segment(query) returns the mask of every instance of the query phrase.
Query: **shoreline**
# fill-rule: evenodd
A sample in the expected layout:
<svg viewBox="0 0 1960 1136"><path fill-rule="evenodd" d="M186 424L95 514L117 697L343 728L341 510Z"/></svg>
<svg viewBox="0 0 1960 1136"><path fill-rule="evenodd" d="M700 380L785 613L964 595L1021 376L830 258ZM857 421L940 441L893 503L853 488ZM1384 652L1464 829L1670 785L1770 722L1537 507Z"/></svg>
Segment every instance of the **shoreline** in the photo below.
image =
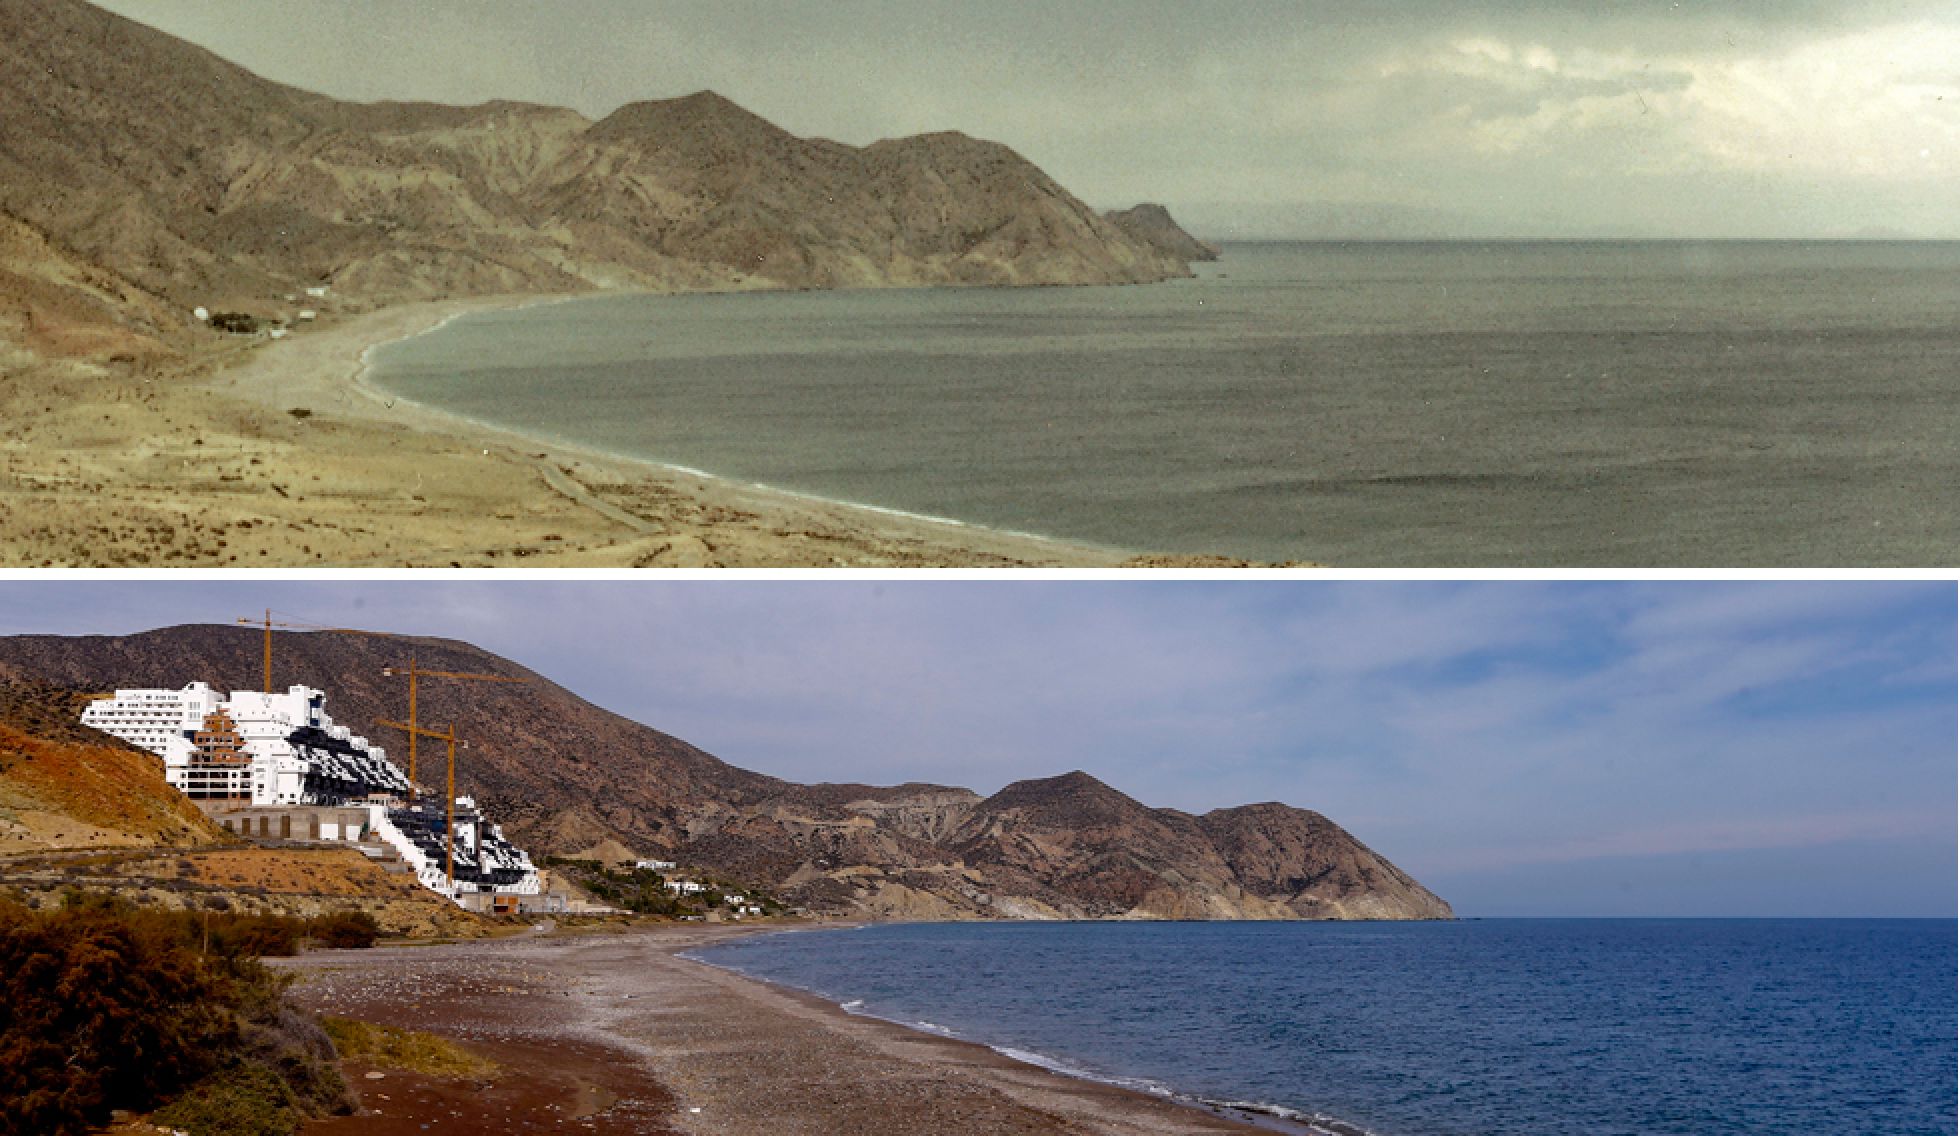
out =
<svg viewBox="0 0 1960 1136"><path fill-rule="evenodd" d="M756 979L683 955L733 938L790 929L660 926L617 933L543 934L478 943L310 954L280 964L302 976L293 993L306 1008L435 1032L503 1054L507 1081L523 1080L541 1119L577 1119L571 1130L603 1133L669 1131L702 1136L759 1132L861 1133L871 1136L937 1131L1182 1136L1311 1131L1247 1114L1233 1116L1192 1102L1055 1071L1014 1058L981 1043L929 1033L851 1012L816 995ZM372 1080L352 1078L366 1109L378 1107L400 1132L453 1115L457 1095L429 1097L426 1116L403 1112L414 1093L392 1092L381 1102L381 1087L404 1082L392 1075ZM383 1130L366 1114L309 1124L307 1136ZM504 1128L531 1130L524 1116L501 1112ZM505 1083L503 1108L516 1086Z"/></svg>
<svg viewBox="0 0 1960 1136"><path fill-rule="evenodd" d="M1120 549L1038 533L993 527L981 523L840 498L753 481L649 457L633 455L487 421L386 391L372 379L374 351L437 333L466 317L494 312L513 312L600 298L672 295L649 291L621 291L583 295L551 296L520 300L505 306L473 307L443 315L431 325L393 338L371 343L361 350L348 384L361 394L386 408L404 407L410 417L533 445L596 462L620 464L661 476L699 479L733 493L757 493L822 508L838 508L920 524L978 534L988 540L1028 541L1058 550L1077 550L1124 559L1137 554Z"/></svg>
<svg viewBox="0 0 1960 1136"><path fill-rule="evenodd" d="M1367 1130L1337 1121L1297 1119L1305 1114L1283 1106L1262 1102L1213 1100L1184 1092L1148 1079L1100 1075L1078 1067L1065 1059L970 1038L931 1023L909 1023L852 1007L863 1005L862 1000L840 1001L823 993L699 958L696 953L739 939L767 935L853 930L861 925L846 925L758 930L749 935L734 935L672 952L677 957L798 998L808 998L849 1017L878 1023L925 1036L980 1047L1006 1060L1084 1084L1115 1089L1152 1100L1159 1100L1248 1128L1291 1136L1368 1136Z"/></svg>
<svg viewBox="0 0 1960 1136"><path fill-rule="evenodd" d="M374 351L432 333L468 316L625 295L666 295L658 292L630 291L566 295L524 294L392 305L261 347L200 381L205 390L272 409L288 409L312 399L344 419L471 443L516 460L572 467L626 481L641 481L692 494L711 505L773 512L804 511L883 535L952 544L972 554L1063 567L1118 567L1140 554L1037 534L1001 530L954 518L936 517L874 504L840 500L607 450L544 434L531 433L443 409L390 393L371 380Z"/></svg>
<svg viewBox="0 0 1960 1136"><path fill-rule="evenodd" d="M0 440L0 568L478 568L1047 569L1308 567L1259 564L1224 556L1134 552L778 489L508 429L391 395L368 380L372 352L466 315L629 292L518 294L402 303L341 317L330 309L279 341L207 337L182 357L34 360L0 384L0 416L11 428Z"/></svg>

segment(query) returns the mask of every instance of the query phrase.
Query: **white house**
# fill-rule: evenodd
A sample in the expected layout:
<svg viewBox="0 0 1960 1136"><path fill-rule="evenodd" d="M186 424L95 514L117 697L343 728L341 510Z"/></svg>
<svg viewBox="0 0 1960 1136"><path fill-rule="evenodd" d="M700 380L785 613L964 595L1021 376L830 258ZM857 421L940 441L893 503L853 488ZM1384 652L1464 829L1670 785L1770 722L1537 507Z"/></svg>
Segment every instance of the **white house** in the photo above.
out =
<svg viewBox="0 0 1960 1136"><path fill-rule="evenodd" d="M643 870L664 871L673 869L677 866L676 862L651 859L636 860L636 868Z"/></svg>
<svg viewBox="0 0 1960 1136"><path fill-rule="evenodd" d="M668 880L665 885L667 889L681 895L689 895L698 894L707 890L705 885L697 881L689 880Z"/></svg>

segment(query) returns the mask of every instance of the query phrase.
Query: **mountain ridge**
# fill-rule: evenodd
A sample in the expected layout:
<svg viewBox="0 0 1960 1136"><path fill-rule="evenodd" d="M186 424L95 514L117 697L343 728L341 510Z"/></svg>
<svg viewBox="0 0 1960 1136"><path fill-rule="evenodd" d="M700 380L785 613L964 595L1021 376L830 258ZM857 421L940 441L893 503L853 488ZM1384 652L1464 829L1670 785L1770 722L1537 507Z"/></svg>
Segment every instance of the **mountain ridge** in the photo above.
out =
<svg viewBox="0 0 1960 1136"><path fill-rule="evenodd" d="M850 784L802 785L740 768L668 734L597 707L522 665L465 643L427 638L390 641L340 634L279 632L274 641L274 684L302 683L327 690L329 713L403 758L403 746L376 722L401 715L406 690L380 672L413 656L425 668L526 678L526 685L427 682L419 688L422 721L453 725L474 743L458 769L459 790L477 795L515 838L542 852L573 854L609 841L768 888L818 911L887 918L1452 918L1448 904L1322 815L1270 802L1202 813L1150 808L1082 771L1015 782L992 794L921 782L885 787ZM261 633L243 628L189 625L126 636L16 636L0 638L0 681L31 681L94 689L181 685L196 679L243 690L260 686Z"/></svg>
<svg viewBox="0 0 1960 1136"><path fill-rule="evenodd" d="M348 103L265 79L202 48L77 0L0 0L0 221L29 235L0 243L0 338L82 353L99 341L125 352L172 353L213 334L190 316L194 305L290 320L302 288L331 285L339 313L438 297L637 288L660 290L1147 283L1190 274L1175 245L1137 235L1090 209L1010 148L949 131L858 146L793 135L711 91L629 104L595 122L573 110L502 100L466 107L410 102ZM75 283L78 271L101 277L88 288Z"/></svg>

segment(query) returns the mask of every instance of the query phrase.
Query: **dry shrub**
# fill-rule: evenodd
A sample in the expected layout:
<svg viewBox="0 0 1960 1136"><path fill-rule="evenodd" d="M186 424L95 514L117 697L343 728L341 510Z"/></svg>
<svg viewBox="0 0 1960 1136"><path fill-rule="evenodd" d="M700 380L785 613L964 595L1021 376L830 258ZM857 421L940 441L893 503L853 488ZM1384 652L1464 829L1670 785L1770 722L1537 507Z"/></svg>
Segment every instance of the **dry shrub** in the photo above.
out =
<svg viewBox="0 0 1960 1136"><path fill-rule="evenodd" d="M200 1136L292 1131L302 1117L347 1110L351 1104L325 1034L283 999L289 979L268 970L245 948L282 941L283 924L253 927L259 917L218 916L211 935L199 913L136 911L124 902L71 889L59 911L36 911L0 900L0 1136L70 1136L104 1124L113 1110L147 1111L190 1090L180 1128ZM219 1117L259 1115L275 1096L278 1103L266 1120L285 1129L227 1126ZM268 1095L266 1075L281 1087Z"/></svg>

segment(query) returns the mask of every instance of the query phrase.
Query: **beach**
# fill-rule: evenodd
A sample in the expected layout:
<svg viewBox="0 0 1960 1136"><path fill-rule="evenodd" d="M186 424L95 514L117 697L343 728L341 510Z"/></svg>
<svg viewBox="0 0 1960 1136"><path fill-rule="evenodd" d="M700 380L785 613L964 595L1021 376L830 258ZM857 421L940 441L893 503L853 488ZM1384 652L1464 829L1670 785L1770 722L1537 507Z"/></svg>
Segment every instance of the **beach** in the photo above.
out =
<svg viewBox="0 0 1960 1136"><path fill-rule="evenodd" d="M369 348L417 334L467 312L540 302L545 296L412 303L303 327L285 339L223 342L181 361L41 362L14 368L0 389L0 565L16 567L682 567L1087 567L1222 563L1203 558L1153 558L827 502L538 441L385 396L360 379Z"/></svg>
<svg viewBox="0 0 1960 1136"><path fill-rule="evenodd" d="M504 1073L489 1081L460 1083L354 1066L349 1077L362 1101L363 1114L310 1124L306 1135L421 1132L427 1126L605 1133L859 1133L874 1136L920 1133L1223 1134L1255 1131L1249 1124L1147 1094L1068 1077L1010 1059L986 1047L849 1014L830 1003L677 956L744 930L661 925L618 933L558 934L438 946L316 953L276 963L299 973L294 997L314 1011L440 1033L500 1062Z"/></svg>

